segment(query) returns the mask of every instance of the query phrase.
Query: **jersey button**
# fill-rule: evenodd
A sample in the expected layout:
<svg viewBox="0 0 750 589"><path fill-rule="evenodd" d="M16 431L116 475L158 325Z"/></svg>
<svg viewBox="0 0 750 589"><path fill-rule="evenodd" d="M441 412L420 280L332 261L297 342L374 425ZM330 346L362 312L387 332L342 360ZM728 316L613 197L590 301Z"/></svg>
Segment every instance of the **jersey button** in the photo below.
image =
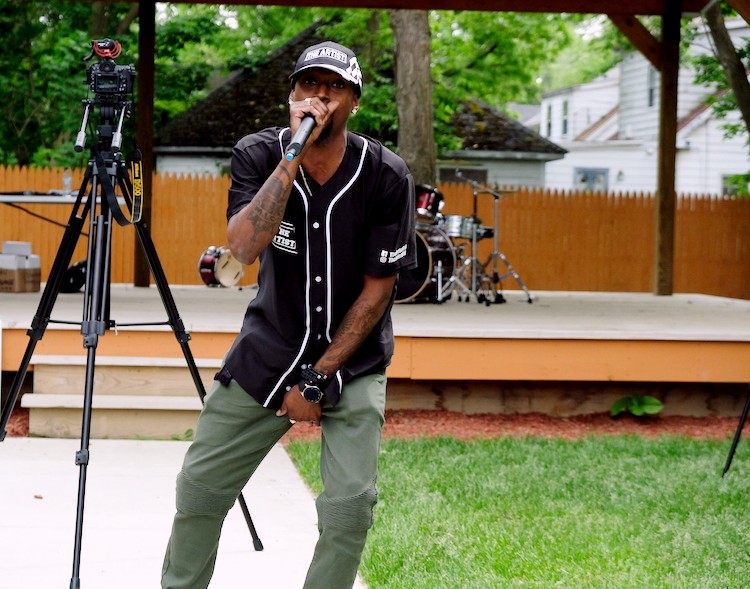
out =
<svg viewBox="0 0 750 589"><path fill-rule="evenodd" d="M315 312L319 312L318 313L322 311L322 306L317 306L315 310L317 311Z"/></svg>
<svg viewBox="0 0 750 589"><path fill-rule="evenodd" d="M314 280L315 280L316 283L320 283L322 281L322 277L320 276L316 276Z"/></svg>
<svg viewBox="0 0 750 589"><path fill-rule="evenodd" d="M318 229L320 227L320 223L316 221L314 222L313 222L312 226L314 229Z"/></svg>

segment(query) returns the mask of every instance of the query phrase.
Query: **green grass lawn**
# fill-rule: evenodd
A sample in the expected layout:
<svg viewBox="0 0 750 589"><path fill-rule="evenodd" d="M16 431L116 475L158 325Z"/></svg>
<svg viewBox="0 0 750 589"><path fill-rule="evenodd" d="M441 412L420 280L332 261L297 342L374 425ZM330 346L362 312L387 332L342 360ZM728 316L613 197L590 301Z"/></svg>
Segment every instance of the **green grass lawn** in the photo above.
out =
<svg viewBox="0 0 750 589"><path fill-rule="evenodd" d="M448 438L409 440L390 439L383 443L375 524L371 532L360 572L369 589L502 589L506 588L631 589L750 589L750 449L743 439L728 475L722 479L721 474L730 443L670 437L655 440L629 436L609 436L570 441L540 438L507 438L466 442ZM304 478L317 493L321 490L318 469L319 443L294 442L287 447Z"/></svg>

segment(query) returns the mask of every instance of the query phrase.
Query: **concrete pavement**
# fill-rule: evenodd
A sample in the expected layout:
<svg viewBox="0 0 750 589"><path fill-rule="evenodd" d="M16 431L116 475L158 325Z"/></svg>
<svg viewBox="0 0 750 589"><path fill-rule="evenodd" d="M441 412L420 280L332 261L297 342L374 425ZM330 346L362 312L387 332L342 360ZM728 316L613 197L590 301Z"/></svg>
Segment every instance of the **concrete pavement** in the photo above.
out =
<svg viewBox="0 0 750 589"><path fill-rule="evenodd" d="M90 442L90 460L87 472L80 571L81 589L146 589L159 587L161 565L173 518L175 479L188 443L176 441L96 440ZM69 587L72 573L79 471L74 462L80 439L7 438L0 445L0 589L48 589ZM235 505L225 521L212 588L294 589L301 588L317 537L314 497L300 477L282 446L275 446L243 493L265 550L256 552L239 505Z"/></svg>

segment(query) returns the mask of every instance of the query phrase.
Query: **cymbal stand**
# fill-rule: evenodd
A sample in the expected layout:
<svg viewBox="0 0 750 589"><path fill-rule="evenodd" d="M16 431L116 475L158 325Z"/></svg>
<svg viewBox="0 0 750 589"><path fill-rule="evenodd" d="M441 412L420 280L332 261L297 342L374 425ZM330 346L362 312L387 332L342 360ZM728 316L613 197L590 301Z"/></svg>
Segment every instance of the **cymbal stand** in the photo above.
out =
<svg viewBox="0 0 750 589"><path fill-rule="evenodd" d="M493 250L484 266L486 268L491 261L493 265L493 269L491 281L495 286L504 279L512 276L527 296L527 301L530 305L533 301L533 298L527 287L504 254L499 248L499 233L500 201L503 195L487 189L484 191L493 195L494 201ZM506 273L502 275L499 274L498 267L498 260L502 260L506 267ZM498 296L503 296L495 289Z"/></svg>
<svg viewBox="0 0 750 589"><path fill-rule="evenodd" d="M469 263L472 268L472 284L475 290L473 291L479 302L500 304L506 302L504 296L498 289L499 283L504 279L510 277L514 278L519 286L525 293L529 304L533 303L533 297L520 276L500 249L499 241L500 225L500 202L503 196L503 192L494 190L477 182L465 177L457 170L455 175L473 186L473 228L471 237L472 253ZM494 197L493 210L493 250L484 263L478 262L476 255L477 234L479 226L479 220L477 216L477 202L479 194L490 194ZM506 272L500 276L499 267L499 261L503 262L506 268ZM487 273L491 262L492 266L492 275Z"/></svg>

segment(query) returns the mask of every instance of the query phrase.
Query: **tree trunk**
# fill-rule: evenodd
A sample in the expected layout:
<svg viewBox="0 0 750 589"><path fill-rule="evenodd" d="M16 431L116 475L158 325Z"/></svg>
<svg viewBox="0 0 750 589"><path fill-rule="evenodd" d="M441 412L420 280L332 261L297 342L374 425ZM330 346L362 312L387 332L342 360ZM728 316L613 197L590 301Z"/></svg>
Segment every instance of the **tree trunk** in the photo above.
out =
<svg viewBox="0 0 750 589"><path fill-rule="evenodd" d="M430 32L427 10L389 10L390 23L394 33L396 92L398 119L398 152L409 167L416 183L434 185L436 181L436 151L434 133L433 89L430 65Z"/></svg>
<svg viewBox="0 0 750 589"><path fill-rule="evenodd" d="M720 2L715 2L704 14L709 27L716 50L718 59L725 72L735 97L736 102L746 127L750 130L750 87L744 65L738 55L727 31L721 11Z"/></svg>

